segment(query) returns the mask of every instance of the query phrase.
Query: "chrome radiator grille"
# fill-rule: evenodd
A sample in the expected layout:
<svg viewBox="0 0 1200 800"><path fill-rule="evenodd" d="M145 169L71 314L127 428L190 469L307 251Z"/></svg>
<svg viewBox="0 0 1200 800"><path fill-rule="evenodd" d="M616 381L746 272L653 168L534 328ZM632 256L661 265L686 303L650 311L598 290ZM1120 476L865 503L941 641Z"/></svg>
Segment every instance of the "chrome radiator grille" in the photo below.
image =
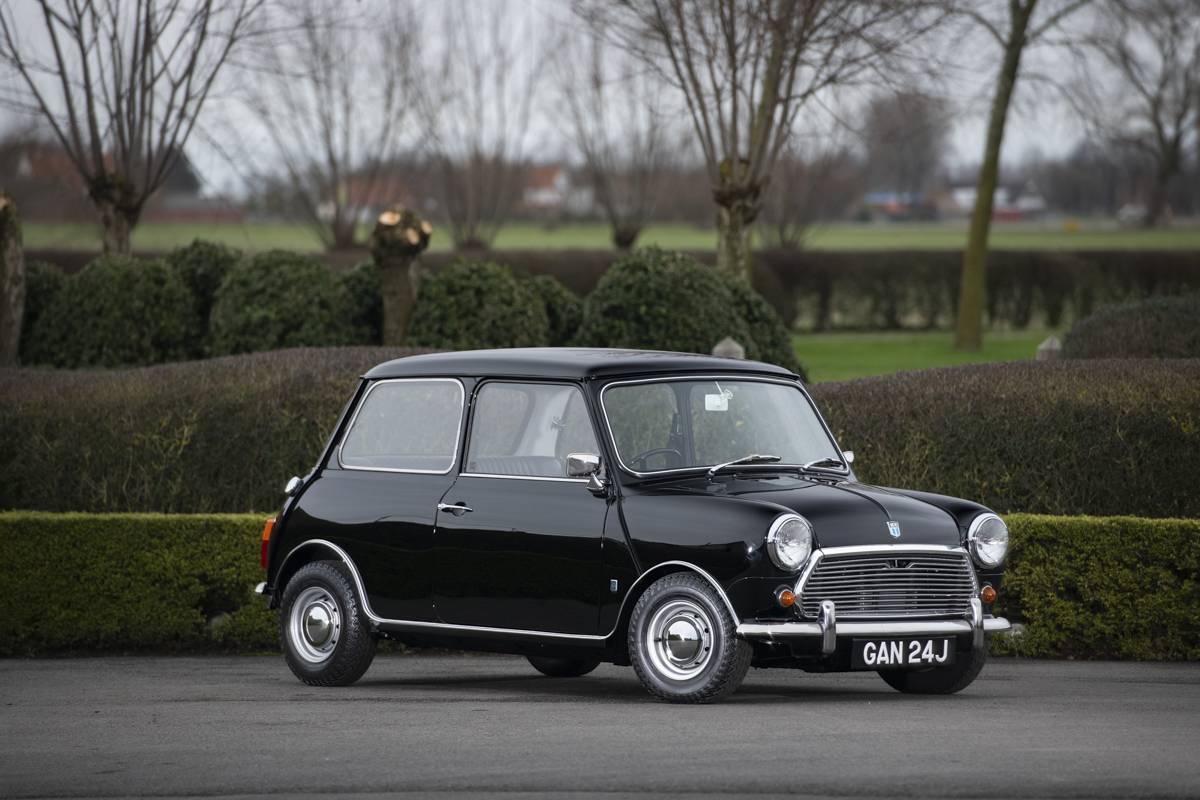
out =
<svg viewBox="0 0 1200 800"><path fill-rule="evenodd" d="M971 600L977 591L974 573L965 552L888 552L824 555L807 576L800 592L801 608L806 617L816 617L822 600L833 600L838 620L918 617L961 617L969 614Z"/></svg>

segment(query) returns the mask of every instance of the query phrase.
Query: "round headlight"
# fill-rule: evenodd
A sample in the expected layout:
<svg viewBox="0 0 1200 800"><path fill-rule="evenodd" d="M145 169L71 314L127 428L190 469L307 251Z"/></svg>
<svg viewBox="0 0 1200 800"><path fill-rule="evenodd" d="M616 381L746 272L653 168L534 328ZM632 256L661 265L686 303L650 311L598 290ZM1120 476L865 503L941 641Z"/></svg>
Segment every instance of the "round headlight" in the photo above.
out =
<svg viewBox="0 0 1200 800"><path fill-rule="evenodd" d="M1005 523L995 514L985 513L972 520L968 533L968 539L973 557L982 567L996 567L1002 563L1007 553L1009 534Z"/></svg>
<svg viewBox="0 0 1200 800"><path fill-rule="evenodd" d="M768 552L775 565L786 571L796 571L807 561L812 550L812 527L806 519L796 514L785 514L775 519L769 530L766 541Z"/></svg>

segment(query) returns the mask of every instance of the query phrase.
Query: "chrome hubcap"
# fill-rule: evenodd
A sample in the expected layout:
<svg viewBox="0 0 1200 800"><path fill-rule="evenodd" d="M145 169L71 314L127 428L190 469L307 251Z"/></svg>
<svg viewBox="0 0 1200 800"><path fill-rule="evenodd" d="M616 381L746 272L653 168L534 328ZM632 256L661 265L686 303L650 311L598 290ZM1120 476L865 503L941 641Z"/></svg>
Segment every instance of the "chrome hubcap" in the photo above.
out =
<svg viewBox="0 0 1200 800"><path fill-rule="evenodd" d="M321 663L330 657L339 640L341 624L340 608L331 594L321 587L310 587L301 592L292 606L289 622L289 637L297 653L305 660L311 663Z"/></svg>
<svg viewBox="0 0 1200 800"><path fill-rule="evenodd" d="M714 640L712 621L706 609L692 600L680 598L668 601L655 611L646 630L646 648L651 664L662 677L672 680L682 681L694 678L703 672L711 660Z"/></svg>

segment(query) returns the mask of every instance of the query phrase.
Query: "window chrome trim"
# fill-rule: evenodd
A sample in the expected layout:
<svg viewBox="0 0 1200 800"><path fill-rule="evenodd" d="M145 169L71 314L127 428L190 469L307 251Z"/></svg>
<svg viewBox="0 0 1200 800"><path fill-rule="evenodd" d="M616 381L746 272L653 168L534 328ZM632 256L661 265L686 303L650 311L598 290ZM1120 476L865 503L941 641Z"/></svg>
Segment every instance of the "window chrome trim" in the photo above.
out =
<svg viewBox="0 0 1200 800"><path fill-rule="evenodd" d="M469 472L462 472L459 477L482 478L490 478L516 480L555 482L578 483L587 483L587 478L574 478L542 476L513 475Z"/></svg>
<svg viewBox="0 0 1200 800"><path fill-rule="evenodd" d="M417 377L419 378L394 378L375 381L369 386L358 404L337 447L337 461L340 468L345 470L413 474L447 475L453 472L458 462L458 453L462 440L465 411L465 387L460 379L439 377L431 378ZM380 385L394 383L415 383L452 383L457 385L459 392L459 415L456 425L456 434L449 467L445 470L410 469L383 467L351 466L343 463L342 452L346 440L352 432L358 416L372 392Z"/></svg>
<svg viewBox="0 0 1200 800"><path fill-rule="evenodd" d="M427 631L437 632L492 633L514 636L537 637L599 643L605 642L615 634L626 606L635 588L652 572L666 566L682 566L699 575L711 584L724 602L734 624L738 625L740 621L725 591L712 575L690 562L676 561L662 562L646 570L631 584L622 601L619 612L612 628L607 634L576 634L512 628L500 628L427 621L404 620L381 617L373 611L358 569L348 554L339 546L325 539L309 539L293 547L283 561L275 575L280 574L293 555L302 548L315 545L327 548L345 563L350 572L366 615L373 624L385 626L392 630ZM272 589L277 592L282 588L277 586Z"/></svg>
<svg viewBox="0 0 1200 800"><path fill-rule="evenodd" d="M626 465L623 461L612 430L605 402L605 394L614 387L653 383L718 380L733 381L750 381L776 384L796 388L810 407L839 457L842 451L826 422L807 391L799 380L788 380L747 373L735 373L719 375L669 375L651 378L615 381L606 384L599 392L599 405L604 422L605 434L611 444L618 465L624 472L639 478L707 470L714 465L704 465L646 472L639 472ZM820 467L802 471L807 472L824 472L842 477L850 476L850 466L843 461L843 469ZM761 465L747 465L751 470L757 466L772 469L803 469L803 464L772 463Z"/></svg>

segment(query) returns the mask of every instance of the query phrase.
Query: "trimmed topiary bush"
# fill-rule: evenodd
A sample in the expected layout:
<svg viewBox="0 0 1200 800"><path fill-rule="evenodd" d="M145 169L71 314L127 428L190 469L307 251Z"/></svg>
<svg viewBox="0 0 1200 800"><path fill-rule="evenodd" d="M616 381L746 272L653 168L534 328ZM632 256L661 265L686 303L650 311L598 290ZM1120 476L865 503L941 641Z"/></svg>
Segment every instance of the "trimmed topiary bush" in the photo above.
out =
<svg viewBox="0 0 1200 800"><path fill-rule="evenodd" d="M241 259L241 252L220 244L196 239L188 245L174 249L165 256L165 261L175 271L192 294L197 318L199 322L196 339L192 344L192 354L198 356L203 355L205 335L217 291L228 273Z"/></svg>
<svg viewBox="0 0 1200 800"><path fill-rule="evenodd" d="M996 638L994 650L1030 657L1157 660L1200 660L1200 596L1195 579L1200 568L1200 519L1148 519L1129 517L1059 517L1016 514L1005 517L1011 533L1011 549L996 612L1026 626L1022 636Z"/></svg>
<svg viewBox="0 0 1200 800"><path fill-rule="evenodd" d="M382 340L383 309L379 268L373 260L364 260L340 275L340 281L349 298L351 309L351 322L355 332L355 343L365 345L379 345Z"/></svg>
<svg viewBox="0 0 1200 800"><path fill-rule="evenodd" d="M916 489L972 499L1002 512L1110 515L1130 514L1148 517L1200 517L1200 494L1194 490L1200 472L1200 359L1026 361L943 368L812 386L812 393L842 447L856 451L855 473L867 483Z"/></svg>
<svg viewBox="0 0 1200 800"><path fill-rule="evenodd" d="M221 355L306 346L335 346L354 343L353 309L346 289L328 267L313 258L284 250L271 250L245 259L231 269L218 291L210 319L209 348L213 354Z"/></svg>
<svg viewBox="0 0 1200 800"><path fill-rule="evenodd" d="M545 307L549 326L549 334L548 345L556 347L566 346L572 340L582 321L582 303L578 297L555 278L547 275L537 275L526 279L526 286L541 299Z"/></svg>
<svg viewBox="0 0 1200 800"><path fill-rule="evenodd" d="M26 289L24 311L19 349L22 363L31 361L30 343L32 331L37 321L43 314L67 280L66 275L56 265L42 261L31 261L26 263L25 284Z"/></svg>
<svg viewBox="0 0 1200 800"><path fill-rule="evenodd" d="M1065 337L1063 355L1070 358L1200 358L1200 294L1175 297L1158 297L1127 304L1106 307L1074 324Z"/></svg>
<svg viewBox="0 0 1200 800"><path fill-rule="evenodd" d="M458 261L423 278L408 330L408 343L414 346L454 350L516 347L545 346L551 337L545 303L524 281L516 278L508 268L491 262Z"/></svg>
<svg viewBox="0 0 1200 800"><path fill-rule="evenodd" d="M196 334L197 323L192 297L180 278L161 260L148 261L122 256L102 256L89 263L82 271L68 278L36 320L28 344L30 362L61 367L144 365L185 358Z"/></svg>
<svg viewBox="0 0 1200 800"><path fill-rule="evenodd" d="M637 348L709 354L720 340L729 335L745 347L747 359L768 360L798 370L788 333L775 311L749 286L685 255L647 247L617 261L585 301L584 318L575 339L580 346Z"/></svg>

